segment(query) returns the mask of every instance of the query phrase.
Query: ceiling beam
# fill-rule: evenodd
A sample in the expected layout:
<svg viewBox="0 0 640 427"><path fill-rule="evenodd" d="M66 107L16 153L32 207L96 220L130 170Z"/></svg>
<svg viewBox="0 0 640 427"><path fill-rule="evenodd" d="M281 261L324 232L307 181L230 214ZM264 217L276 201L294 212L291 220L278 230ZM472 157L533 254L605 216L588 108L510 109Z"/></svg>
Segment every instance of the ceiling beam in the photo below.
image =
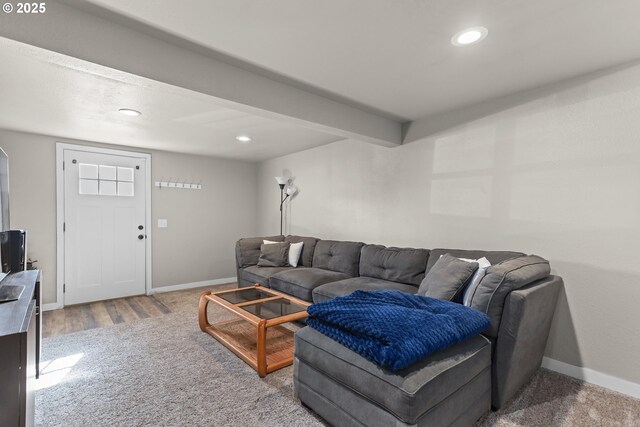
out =
<svg viewBox="0 0 640 427"><path fill-rule="evenodd" d="M336 101L267 77L258 73L144 33L127 26L58 2L48 2L45 14L0 14L0 36L85 61L215 97L224 106L249 113L297 124L342 137L356 139L389 147L400 145L402 141L402 124L397 120Z"/></svg>

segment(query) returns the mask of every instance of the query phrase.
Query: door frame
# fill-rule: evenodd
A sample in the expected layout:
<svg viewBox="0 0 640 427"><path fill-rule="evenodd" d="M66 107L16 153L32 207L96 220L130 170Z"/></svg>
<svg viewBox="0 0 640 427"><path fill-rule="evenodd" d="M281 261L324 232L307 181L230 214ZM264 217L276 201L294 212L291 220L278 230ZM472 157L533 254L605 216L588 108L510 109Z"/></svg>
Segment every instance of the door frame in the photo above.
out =
<svg viewBox="0 0 640 427"><path fill-rule="evenodd" d="M64 171L63 167L64 155L64 150L82 151L91 153L117 155L145 159L146 164L145 209L146 232L147 236L145 244L145 294L150 295L152 280L152 243L151 202L152 183L151 176L151 154L147 153L74 144L56 142L56 262L57 266L56 291L56 299L55 308L64 308L64 294L63 290L65 261L64 232L63 228L64 220Z"/></svg>

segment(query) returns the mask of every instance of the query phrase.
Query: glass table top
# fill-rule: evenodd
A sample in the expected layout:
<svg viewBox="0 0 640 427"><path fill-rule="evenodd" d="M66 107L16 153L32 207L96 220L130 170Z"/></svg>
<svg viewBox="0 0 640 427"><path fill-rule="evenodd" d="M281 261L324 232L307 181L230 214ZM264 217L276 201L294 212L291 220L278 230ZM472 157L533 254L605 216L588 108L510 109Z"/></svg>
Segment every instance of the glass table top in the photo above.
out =
<svg viewBox="0 0 640 427"><path fill-rule="evenodd" d="M244 289L240 288L234 292L231 292L218 295L221 298L233 304L237 304L245 302L253 301L266 298L273 297L274 295L255 288L246 288Z"/></svg>
<svg viewBox="0 0 640 427"><path fill-rule="evenodd" d="M262 319L272 319L288 315L305 311L307 307L288 300L282 297L281 299L259 302L241 307L244 310Z"/></svg>
<svg viewBox="0 0 640 427"><path fill-rule="evenodd" d="M280 297L269 292L260 289L249 287L251 288L240 288L232 292L222 293L216 296L234 305L240 305L239 308L262 319L273 319L287 315L306 311L307 306L291 301L285 297ZM268 298L272 298L265 301L258 301Z"/></svg>

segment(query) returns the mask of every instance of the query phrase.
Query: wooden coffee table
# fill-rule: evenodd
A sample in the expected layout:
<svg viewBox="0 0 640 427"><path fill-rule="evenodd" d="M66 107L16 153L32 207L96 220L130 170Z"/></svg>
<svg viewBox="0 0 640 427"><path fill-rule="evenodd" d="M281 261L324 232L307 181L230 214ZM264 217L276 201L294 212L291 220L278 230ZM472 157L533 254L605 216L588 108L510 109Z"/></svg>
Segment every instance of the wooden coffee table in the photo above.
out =
<svg viewBox="0 0 640 427"><path fill-rule="evenodd" d="M254 286L214 292L206 291L201 294L199 305L199 324L202 331L209 334L228 348L257 371L260 377L289 365L293 364L293 331L280 325L309 317L306 310L310 303L256 284ZM237 318L210 324L207 317L207 308L210 301L237 316Z"/></svg>

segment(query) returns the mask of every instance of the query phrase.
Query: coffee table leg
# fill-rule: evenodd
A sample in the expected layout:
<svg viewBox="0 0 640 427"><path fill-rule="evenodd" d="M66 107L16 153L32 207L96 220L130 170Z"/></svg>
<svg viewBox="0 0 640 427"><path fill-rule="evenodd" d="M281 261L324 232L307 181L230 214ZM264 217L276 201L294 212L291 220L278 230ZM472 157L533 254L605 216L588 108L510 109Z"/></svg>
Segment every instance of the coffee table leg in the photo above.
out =
<svg viewBox="0 0 640 427"><path fill-rule="evenodd" d="M205 291L201 293L199 304L199 324L200 328L203 332L207 330L205 329L210 326L207 315L207 308L209 301L206 296L211 294L211 291Z"/></svg>
<svg viewBox="0 0 640 427"><path fill-rule="evenodd" d="M266 320L262 319L258 325L257 332L257 363L258 373L261 378L265 377L267 373L266 352Z"/></svg>

